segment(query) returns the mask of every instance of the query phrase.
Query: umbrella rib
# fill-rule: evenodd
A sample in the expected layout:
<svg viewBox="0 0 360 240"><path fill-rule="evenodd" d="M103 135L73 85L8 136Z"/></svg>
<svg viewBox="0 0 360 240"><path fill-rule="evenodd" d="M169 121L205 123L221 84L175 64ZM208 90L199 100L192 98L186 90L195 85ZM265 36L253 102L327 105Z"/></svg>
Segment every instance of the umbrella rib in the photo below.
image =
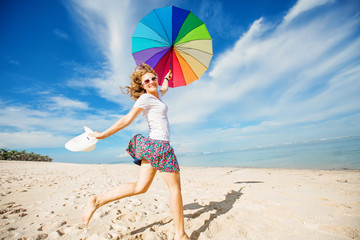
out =
<svg viewBox="0 0 360 240"><path fill-rule="evenodd" d="M176 42L179 42L183 39L188 35L198 28L202 26L202 25L206 25L204 23L200 25L188 32L180 39ZM211 36L210 39L203 39L205 38L199 39L195 39L198 40L212 40ZM191 41L183 42L184 43L190 42L192 41L196 41L194 40L189 40Z"/></svg>
<svg viewBox="0 0 360 240"><path fill-rule="evenodd" d="M159 17L156 11L156 8L154 11L163 29L166 35L167 38L168 36L166 30ZM169 38L167 42L169 43L170 46L172 44L172 40L171 42Z"/></svg>
<svg viewBox="0 0 360 240"><path fill-rule="evenodd" d="M145 39L149 40L163 44L167 44L168 43L161 42L150 38L140 37L133 37L131 38ZM163 47L167 47L169 46L165 46Z"/></svg>
<svg viewBox="0 0 360 240"><path fill-rule="evenodd" d="M191 47L185 47L181 45L175 45L174 47L177 49L191 49L203 52L204 53L206 53L213 56L213 53L210 53L203 50ZM212 39L195 39L197 40L192 40L185 43L190 43L196 41L207 40L211 40L212 42Z"/></svg>
<svg viewBox="0 0 360 240"><path fill-rule="evenodd" d="M150 26L143 22L139 22L138 26L139 28L139 24L143 24L141 25L145 26L153 32L149 34L153 34L157 36L165 43L167 43L167 40L162 37L157 31ZM134 37L143 38L141 37L144 36L146 35L141 34L143 35L141 36L142 35L138 36L135 36L135 32L133 36ZM149 35L148 33L147 35Z"/></svg>
<svg viewBox="0 0 360 240"><path fill-rule="evenodd" d="M138 54L144 51L151 49L157 49L157 48L160 50L155 52L157 53L152 54L154 55L147 56L142 59L142 63L143 62L147 63L146 62L151 59L156 55L162 52L167 51L168 51L168 47L154 47L155 48L150 48L143 50L133 53L133 55L136 54ZM136 59L135 61L137 61Z"/></svg>
<svg viewBox="0 0 360 240"><path fill-rule="evenodd" d="M197 50L197 51L205 53L212 56L214 55L210 53L205 51L194 48L182 47L175 47L176 49L182 51L183 53L182 49L186 49Z"/></svg>
<svg viewBox="0 0 360 240"><path fill-rule="evenodd" d="M144 25L148 27L152 30L160 37L164 40L164 42L170 45L168 41L166 41L168 40L163 38L165 37L162 37L159 33L154 30L156 29L154 29L150 26L142 22Z"/></svg>
<svg viewBox="0 0 360 240"><path fill-rule="evenodd" d="M184 58L180 53L178 50L179 54L179 58L180 56L182 58L185 63L186 64L187 64L194 75L198 78L200 77L195 73L193 69L190 65L191 64L188 64L186 60ZM178 56L176 56L177 57L178 59ZM189 55L188 53L187 55ZM185 81L186 83L186 80Z"/></svg>
<svg viewBox="0 0 360 240"><path fill-rule="evenodd" d="M201 62L200 61L189 54L185 52L178 49L179 52L181 52L181 54L185 54L189 56L198 62L207 69L209 68L206 66ZM193 68L189 65L191 69Z"/></svg>

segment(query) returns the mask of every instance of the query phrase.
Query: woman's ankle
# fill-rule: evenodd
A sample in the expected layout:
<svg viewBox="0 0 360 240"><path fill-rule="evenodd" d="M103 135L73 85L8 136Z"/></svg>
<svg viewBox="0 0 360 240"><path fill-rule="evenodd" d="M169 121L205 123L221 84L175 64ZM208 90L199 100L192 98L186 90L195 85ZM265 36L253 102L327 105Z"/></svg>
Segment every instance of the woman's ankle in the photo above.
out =
<svg viewBox="0 0 360 240"><path fill-rule="evenodd" d="M101 202L99 197L98 196L94 196L90 198L92 199L90 200L93 204L93 206L97 209L101 206Z"/></svg>
<svg viewBox="0 0 360 240"><path fill-rule="evenodd" d="M186 237L187 238L188 238L187 234L184 232L180 233L175 233L175 237L180 238L178 239L182 239Z"/></svg>

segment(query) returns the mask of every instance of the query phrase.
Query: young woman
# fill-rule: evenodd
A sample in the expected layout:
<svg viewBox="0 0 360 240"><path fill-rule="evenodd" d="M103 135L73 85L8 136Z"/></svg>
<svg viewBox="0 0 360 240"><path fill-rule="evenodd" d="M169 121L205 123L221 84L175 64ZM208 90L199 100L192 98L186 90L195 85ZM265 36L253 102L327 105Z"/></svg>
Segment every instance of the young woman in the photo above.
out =
<svg viewBox="0 0 360 240"><path fill-rule="evenodd" d="M142 64L136 68L131 77L131 86L126 88L130 94L130 97L136 101L130 112L119 120L112 126L103 132L94 132L93 136L99 139L104 139L112 135L132 123L135 118L141 113L147 120L149 127L149 137L145 137L139 134L134 136L130 141L126 150L134 159L134 163L140 165L139 178L136 183L132 183L122 184L107 192L91 198L83 214L82 221L87 226L94 212L100 207L110 202L126 197L144 193L147 191L151 184L157 171L160 171L162 177L165 181L170 192L170 210L172 214L175 225L175 239L189 239L184 230L183 204L182 199L180 179L179 166L173 149L170 145L170 134L169 125L167 117L167 105L160 99L168 91L168 82L172 75L170 71L165 77L159 92L158 89L159 85L157 75L151 67L146 64Z"/></svg>

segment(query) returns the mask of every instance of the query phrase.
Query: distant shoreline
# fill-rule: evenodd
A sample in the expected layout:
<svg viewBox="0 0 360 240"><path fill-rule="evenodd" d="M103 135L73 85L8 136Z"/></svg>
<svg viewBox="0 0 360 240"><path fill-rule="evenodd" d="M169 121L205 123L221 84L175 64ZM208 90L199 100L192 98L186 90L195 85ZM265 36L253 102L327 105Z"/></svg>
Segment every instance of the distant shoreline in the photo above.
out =
<svg viewBox="0 0 360 240"><path fill-rule="evenodd" d="M25 150L19 151L6 148L0 148L0 159L4 160L5 161L32 161L47 162L51 162L54 160L53 159L46 155L45 156L32 152L29 153Z"/></svg>
<svg viewBox="0 0 360 240"><path fill-rule="evenodd" d="M257 169L262 170L266 169L271 170L292 170L290 171L296 170L303 171L301 170L308 171L344 171L348 172L349 171L360 172L360 169L352 169L344 168L332 169L310 168L292 168L270 167L260 167L238 166L191 166L183 165L179 167L181 168L200 169L217 169L215 168L224 169ZM98 166L106 165L104 166L111 165L121 165L125 167L132 166L136 166L130 162L128 163L117 162L105 163L76 163L52 161L53 162L42 162L45 163L61 164L70 165L78 165L82 166L86 165L93 166L100 165ZM11 162L18 163L18 162L41 163L41 161L26 161L6 160L0 160L0 163Z"/></svg>

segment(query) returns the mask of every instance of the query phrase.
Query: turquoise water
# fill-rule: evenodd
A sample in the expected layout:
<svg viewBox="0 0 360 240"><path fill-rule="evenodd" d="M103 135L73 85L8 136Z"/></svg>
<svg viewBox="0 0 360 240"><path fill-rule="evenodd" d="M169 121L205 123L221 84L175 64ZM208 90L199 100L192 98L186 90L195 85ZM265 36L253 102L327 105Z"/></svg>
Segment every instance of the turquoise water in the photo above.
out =
<svg viewBox="0 0 360 240"><path fill-rule="evenodd" d="M179 162L183 166L203 166L220 167L224 166L247 167L282 168L313 169L360 169L360 135L353 137L346 137L342 138L303 142L288 144L284 144L273 146L259 147L247 149L225 152L193 154L185 155L178 155Z"/></svg>

